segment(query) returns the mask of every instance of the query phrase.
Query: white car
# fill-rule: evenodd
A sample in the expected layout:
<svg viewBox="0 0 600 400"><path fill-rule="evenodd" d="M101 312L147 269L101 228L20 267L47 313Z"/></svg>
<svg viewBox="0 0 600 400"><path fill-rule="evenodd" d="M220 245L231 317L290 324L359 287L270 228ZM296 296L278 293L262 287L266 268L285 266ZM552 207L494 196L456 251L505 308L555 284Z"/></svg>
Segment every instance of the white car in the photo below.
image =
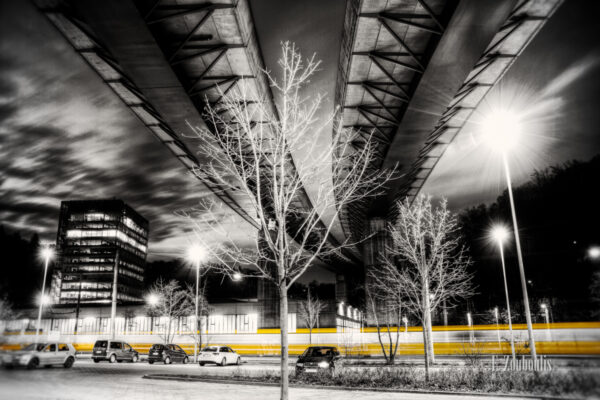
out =
<svg viewBox="0 0 600 400"><path fill-rule="evenodd" d="M218 365L225 366L228 364L232 364L241 365L242 361L241 356L229 347L225 346L208 346L203 349L200 353L199 360L199 365L203 366L208 363L213 363Z"/></svg>
<svg viewBox="0 0 600 400"><path fill-rule="evenodd" d="M7 368L18 366L23 366L32 369L42 366L62 365L66 368L70 368L74 364L76 356L76 351L72 344L56 342L31 344L20 350L6 353L2 356L2 364Z"/></svg>

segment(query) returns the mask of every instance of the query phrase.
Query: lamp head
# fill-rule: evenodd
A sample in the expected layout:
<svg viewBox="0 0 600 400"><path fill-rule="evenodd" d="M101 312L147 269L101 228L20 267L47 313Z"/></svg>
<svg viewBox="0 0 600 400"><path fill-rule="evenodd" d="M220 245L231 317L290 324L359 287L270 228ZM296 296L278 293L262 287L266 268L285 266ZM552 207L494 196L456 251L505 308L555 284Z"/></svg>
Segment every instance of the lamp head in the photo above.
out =
<svg viewBox="0 0 600 400"><path fill-rule="evenodd" d="M508 110L495 110L488 114L481 123L482 133L483 137L488 146L495 150L506 152L513 148L517 144L521 131L521 122L516 114Z"/></svg>
<svg viewBox="0 0 600 400"><path fill-rule="evenodd" d="M49 247L44 247L41 251L40 253L45 260L48 260L52 258L54 254L53 250Z"/></svg>
<svg viewBox="0 0 600 400"><path fill-rule="evenodd" d="M508 239L509 234L508 230L505 226L501 225L495 225L491 230L490 235L494 241L501 245Z"/></svg>
<svg viewBox="0 0 600 400"><path fill-rule="evenodd" d="M188 257L189 261L195 263L199 263L203 261L207 258L207 252L205 248L199 245L192 245L188 250Z"/></svg>
<svg viewBox="0 0 600 400"><path fill-rule="evenodd" d="M157 294L153 293L150 293L146 298L146 303L152 307L156 306L160 302L160 298Z"/></svg>

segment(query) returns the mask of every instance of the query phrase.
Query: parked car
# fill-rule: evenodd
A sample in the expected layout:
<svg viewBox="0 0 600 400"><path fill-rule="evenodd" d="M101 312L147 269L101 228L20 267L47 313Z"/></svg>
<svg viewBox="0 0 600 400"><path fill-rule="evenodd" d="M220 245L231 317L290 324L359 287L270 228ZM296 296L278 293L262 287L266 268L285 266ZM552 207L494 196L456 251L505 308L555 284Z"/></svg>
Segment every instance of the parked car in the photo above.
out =
<svg viewBox="0 0 600 400"><path fill-rule="evenodd" d="M16 366L24 366L29 369L33 369L42 366L62 365L66 368L72 367L76 358L76 351L72 344L56 342L49 342L45 343L31 344L20 350L6 353L2 357L2 363L5 367L10 368Z"/></svg>
<svg viewBox="0 0 600 400"><path fill-rule="evenodd" d="M296 363L296 373L302 372L313 373L327 371L333 373L335 372L336 367L340 366L341 360L340 354L336 347L328 346L312 346L307 348L304 352L298 359Z"/></svg>
<svg viewBox="0 0 600 400"><path fill-rule="evenodd" d="M102 361L108 361L111 363L126 361L135 362L139 362L139 353L128 344L125 342L117 340L97 340L94 345L93 349L92 358L95 363Z"/></svg>
<svg viewBox="0 0 600 400"><path fill-rule="evenodd" d="M228 364L232 364L241 365L242 361L241 356L229 347L225 346L208 346L203 349L200 353L199 358L199 365L203 366L208 363L213 363L221 366L225 366Z"/></svg>
<svg viewBox="0 0 600 400"><path fill-rule="evenodd" d="M164 364L170 364L174 362L181 362L186 365L189 361L187 354L181 347L175 344L154 344L149 351L148 356L148 360L149 364L153 364L155 362L164 362Z"/></svg>

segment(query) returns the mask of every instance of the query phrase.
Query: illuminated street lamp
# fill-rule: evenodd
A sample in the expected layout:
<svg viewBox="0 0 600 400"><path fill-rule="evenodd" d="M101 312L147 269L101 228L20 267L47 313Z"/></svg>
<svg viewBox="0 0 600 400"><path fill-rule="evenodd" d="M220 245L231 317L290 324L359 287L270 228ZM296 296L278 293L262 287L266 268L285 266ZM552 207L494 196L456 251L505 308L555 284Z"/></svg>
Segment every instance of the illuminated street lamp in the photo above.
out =
<svg viewBox="0 0 600 400"><path fill-rule="evenodd" d="M542 303L540 306L544 314L545 318L546 325L547 329L548 340L551 341L550 323L548 306L546 304Z"/></svg>
<svg viewBox="0 0 600 400"><path fill-rule="evenodd" d="M502 268L506 301L507 312L508 316L508 321L510 336L511 350L513 361L514 363L516 360L514 341L514 337L512 327L512 321L508 289L506 276L504 255L503 248L504 243L508 238L508 229L501 225L498 225L492 228L491 235L492 239L497 243L500 253Z"/></svg>
<svg viewBox="0 0 600 400"><path fill-rule="evenodd" d="M45 284L47 277L47 272L49 261L53 256L53 252L51 248L46 247L41 250L41 255L44 260L44 271L41 294L39 300L39 307L36 328L35 343L38 343L42 312L43 312L43 305L49 302L49 298L45 294Z"/></svg>
<svg viewBox="0 0 600 400"><path fill-rule="evenodd" d="M467 312L467 320L469 328L470 334L470 339L471 343L474 343L474 339L473 324L472 317L470 312Z"/></svg>
<svg viewBox="0 0 600 400"><path fill-rule="evenodd" d="M201 262L207 259L207 253L205 248L199 245L192 245L188 250L188 257L189 261L195 265L196 273L196 282L195 305L195 334L201 334L198 322L199 296L200 267ZM195 337L194 344L194 362L197 362L198 348L198 341Z"/></svg>
<svg viewBox="0 0 600 400"><path fill-rule="evenodd" d="M490 147L495 150L500 152L505 172L511 210L512 218L520 275L529 340L532 358L535 360L537 356L526 283L525 273L516 213L512 189L511 175L507 158L507 153L517 144L521 129L521 125L518 117L507 110L496 110L483 121L483 130L484 138Z"/></svg>
<svg viewBox="0 0 600 400"><path fill-rule="evenodd" d="M587 253L589 258L595 261L598 260L600 260L600 246L592 246L588 249Z"/></svg>
<svg viewBox="0 0 600 400"><path fill-rule="evenodd" d="M155 307L158 305L160 301L160 297L156 294L155 293L151 293L146 297L146 301L149 306L151 307Z"/></svg>
<svg viewBox="0 0 600 400"><path fill-rule="evenodd" d="M241 281L243 277L241 273L236 271L237 272L234 272L232 276L232 280L237 281Z"/></svg>

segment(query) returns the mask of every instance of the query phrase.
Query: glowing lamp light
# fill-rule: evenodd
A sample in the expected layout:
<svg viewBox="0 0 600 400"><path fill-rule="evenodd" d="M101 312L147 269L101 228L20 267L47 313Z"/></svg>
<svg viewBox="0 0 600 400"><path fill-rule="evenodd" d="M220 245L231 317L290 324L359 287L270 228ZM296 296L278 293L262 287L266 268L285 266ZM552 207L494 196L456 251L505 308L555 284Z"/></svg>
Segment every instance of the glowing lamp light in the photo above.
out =
<svg viewBox="0 0 600 400"><path fill-rule="evenodd" d="M600 246L593 246L588 249L588 255L591 259L598 260L600 259Z"/></svg>
<svg viewBox="0 0 600 400"><path fill-rule="evenodd" d="M517 144L521 131L521 124L517 115L507 110L495 110L487 116L484 119L481 124L483 137L488 146L495 150L503 152L509 151L512 148Z"/></svg>
<svg viewBox="0 0 600 400"><path fill-rule="evenodd" d="M159 304L160 300L160 297L156 294L152 293L147 296L146 299L147 304L153 307Z"/></svg>
<svg viewBox="0 0 600 400"><path fill-rule="evenodd" d="M40 295L38 298L38 304L45 305L47 305L51 303L51 300L50 296L46 295Z"/></svg>
<svg viewBox="0 0 600 400"><path fill-rule="evenodd" d="M48 247L44 247L40 252L42 256L45 260L48 260L52 258L54 253L52 249Z"/></svg>
<svg viewBox="0 0 600 400"><path fill-rule="evenodd" d="M198 263L204 261L207 257L207 252L205 248L199 245L192 245L188 250L188 258L191 262L196 263Z"/></svg>
<svg viewBox="0 0 600 400"><path fill-rule="evenodd" d="M491 236L494 241L501 245L502 244L506 241L509 235L509 232L507 228L501 225L497 225L492 228L491 232Z"/></svg>
<svg viewBox="0 0 600 400"><path fill-rule="evenodd" d="M236 272L232 275L232 279L235 281L239 281L242 280L242 274L240 272Z"/></svg>
<svg viewBox="0 0 600 400"><path fill-rule="evenodd" d="M546 304L541 304L540 306L544 311L547 307Z"/></svg>

